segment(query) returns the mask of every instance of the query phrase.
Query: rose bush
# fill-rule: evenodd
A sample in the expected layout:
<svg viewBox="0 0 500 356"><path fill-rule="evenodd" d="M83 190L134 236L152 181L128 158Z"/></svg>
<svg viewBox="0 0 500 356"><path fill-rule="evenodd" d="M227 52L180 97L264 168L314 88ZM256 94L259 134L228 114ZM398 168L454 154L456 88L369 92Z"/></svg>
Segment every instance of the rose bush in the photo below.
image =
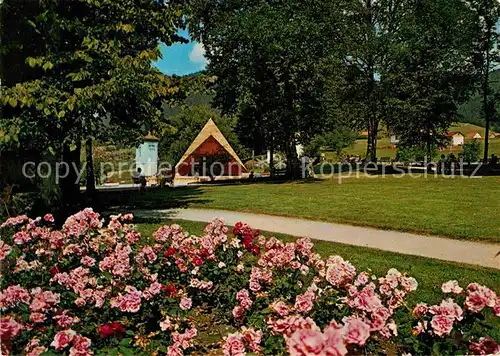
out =
<svg viewBox="0 0 500 356"><path fill-rule="evenodd" d="M132 214L111 216L107 222L91 209L86 209L67 219L61 229L54 228L52 215L34 219L23 216L11 218L1 225L0 255L2 284L0 291L0 334L2 354L130 355L145 354L161 354L176 355L214 352L229 355L258 354L333 355L386 352L387 348L414 354L446 353L492 354L500 350L490 331L497 325L494 318L500 316L500 300L492 289L473 283L463 289L455 280L443 284L442 291L449 296L439 304L430 306L420 303L413 307L408 305L408 296L417 289L417 280L394 269L389 270L385 276L378 278L368 271L358 272L353 265L339 256L322 257L313 251L313 243L307 238L297 239L295 243L285 243L273 237L266 238L248 226L238 223L230 234L222 219L217 219L206 226L203 236L191 236L178 225L160 227L151 237L141 236L131 223ZM215 346L200 342L199 315L209 315L211 326L224 325L229 332ZM408 321L413 329L412 334L400 335Z"/></svg>

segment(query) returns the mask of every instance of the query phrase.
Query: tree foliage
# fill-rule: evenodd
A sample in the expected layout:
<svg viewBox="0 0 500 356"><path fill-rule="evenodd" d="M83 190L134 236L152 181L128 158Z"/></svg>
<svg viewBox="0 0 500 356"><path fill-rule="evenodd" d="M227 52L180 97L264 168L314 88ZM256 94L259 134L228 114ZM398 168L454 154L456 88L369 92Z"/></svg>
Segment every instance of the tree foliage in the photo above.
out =
<svg viewBox="0 0 500 356"><path fill-rule="evenodd" d="M479 158L481 146L479 141L478 140L474 140L472 141L466 142L462 147L462 151L461 153L464 161L470 164L472 162L476 162Z"/></svg>
<svg viewBox="0 0 500 356"><path fill-rule="evenodd" d="M178 78L168 78L152 66L152 61L160 57L159 41L167 45L186 40L176 35L177 27L183 27L183 2L147 0L83 0L67 1L47 0L27 3L20 9L16 7L16 1L6 0L1 4L3 17L9 19L3 26L3 33L13 33L8 42L2 44L2 54L6 57L12 55L27 66L30 75L8 76L7 85L2 94L2 107L4 114L0 121L4 133L0 139L2 144L9 147L35 148L42 151L48 149L71 166L79 167L81 141L86 140L88 154L91 158L91 139L97 138L109 141L136 143L161 116L160 105L166 100L173 101L182 96L181 84ZM61 184L65 205L72 206L78 199L79 190L75 171L71 168L70 173ZM25 49L31 40L21 33L27 26L36 39L35 50Z"/></svg>
<svg viewBox="0 0 500 356"><path fill-rule="evenodd" d="M125 139L135 140L148 124L160 114L154 102L160 97L173 96L180 90L175 82L151 67L151 60L159 58L158 40L168 44L182 40L175 32L175 26L182 26L181 6L171 1L167 6L154 0L148 1L81 0L66 2L47 0L41 2L35 17L28 13L22 14L19 21L28 23L39 36L41 44L41 51L23 59L31 68L39 68L37 77L23 80L5 89L2 98L2 104L16 109L2 119L2 127L8 128L3 140L25 145L32 141L33 132L39 133L46 145L59 147L64 143L75 144L84 137L100 135L104 130L107 137L121 133ZM15 6L7 1L2 4L8 11Z"/></svg>
<svg viewBox="0 0 500 356"><path fill-rule="evenodd" d="M343 0L335 3L314 0L302 1L257 1L253 2L239 1L212 2L200 0L194 2L193 31L195 36L203 41L209 61L208 72L217 76L215 104L225 113L237 115L239 119L239 132L241 137L249 137L265 141L267 147L272 146L286 153L289 173L293 173L298 166L295 148L296 142L306 142L323 128L324 118L323 91L325 79L322 65L332 55L331 44L336 43L344 19L340 16L344 5Z"/></svg>
<svg viewBox="0 0 500 356"><path fill-rule="evenodd" d="M388 123L395 133L401 136L401 145L421 147L427 147L430 155L430 147L447 145L445 134L449 127L457 118L458 106L466 100L470 94L473 82L474 67L470 60L473 47L472 15L465 4L458 0L407 1L408 10L402 19L398 35L391 44L390 54L394 59L384 73L391 88L388 97Z"/></svg>
<svg viewBox="0 0 500 356"><path fill-rule="evenodd" d="M488 154L489 132L491 123L498 118L497 103L500 96L500 92L494 90L492 83L492 71L497 68L500 58L500 52L498 46L500 42L500 35L498 25L500 18L500 5L498 1L490 0L472 0L467 3L474 18L475 42L473 60L476 70L476 74L478 93L480 94L482 107L481 113L485 124L485 143L483 160L486 162L488 158Z"/></svg>

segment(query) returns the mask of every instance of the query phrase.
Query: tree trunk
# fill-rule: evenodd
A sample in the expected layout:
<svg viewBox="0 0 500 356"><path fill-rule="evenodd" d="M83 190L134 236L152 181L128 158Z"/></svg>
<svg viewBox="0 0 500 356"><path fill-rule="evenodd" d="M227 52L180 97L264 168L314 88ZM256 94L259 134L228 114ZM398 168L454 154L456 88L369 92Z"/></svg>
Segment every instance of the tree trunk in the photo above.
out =
<svg viewBox="0 0 500 356"><path fill-rule="evenodd" d="M485 132L484 151L483 162L487 164L488 158L489 131L491 112L491 106L489 102L489 59L487 59L487 64L485 70L482 89L483 99L483 108L485 120ZM486 56L489 58L489 55Z"/></svg>
<svg viewBox="0 0 500 356"><path fill-rule="evenodd" d="M367 99L369 103L366 107L368 111L366 115L368 134L368 140L366 156L366 162L377 162L376 151L379 121L377 113L377 108L375 107L377 98L372 97L375 90L375 60L372 52L370 53L367 59L368 67L367 77L368 83L368 88ZM373 0L365 0L365 6L366 10L365 17L365 22L375 34L376 31L373 14L372 3Z"/></svg>
<svg viewBox="0 0 500 356"><path fill-rule="evenodd" d="M295 179L300 177L300 162L298 159L295 144L295 139L291 139L286 145L286 153L285 151L286 156L287 164L286 162L287 170L287 176L292 179Z"/></svg>
<svg viewBox="0 0 500 356"><path fill-rule="evenodd" d="M426 157L427 162L431 162L432 161L431 146L431 134L429 126L427 129L427 140L426 144L427 152L427 159Z"/></svg>
<svg viewBox="0 0 500 356"><path fill-rule="evenodd" d="M270 153L269 169L271 178L274 178L274 139L271 135Z"/></svg>
<svg viewBox="0 0 500 356"><path fill-rule="evenodd" d="M379 120L375 118L370 113L370 117L368 119L368 134L367 145L366 158L366 162L376 162L377 160L376 148L377 144L377 138L378 132Z"/></svg>
<svg viewBox="0 0 500 356"><path fill-rule="evenodd" d="M94 196L95 192L95 179L93 163L92 144L92 140L93 139L89 138L86 141L85 145L86 155L86 188L87 196L90 197Z"/></svg>
<svg viewBox="0 0 500 356"><path fill-rule="evenodd" d="M491 28L492 27L488 26L488 31L487 35L488 41L485 53L485 64L483 80L482 86L483 102L483 108L485 119L485 140L483 162L487 164L488 158L489 130L491 115L492 108L489 102L489 97L490 85L489 81L490 61L490 50Z"/></svg>
<svg viewBox="0 0 500 356"><path fill-rule="evenodd" d="M62 217L66 217L78 211L80 207L80 190L78 178L78 174L80 170L80 160L81 146L79 142L76 148L72 152L69 145L64 145L62 157L63 161L66 165L63 164L60 169L61 183L60 181L61 195L61 201L62 201L60 214Z"/></svg>

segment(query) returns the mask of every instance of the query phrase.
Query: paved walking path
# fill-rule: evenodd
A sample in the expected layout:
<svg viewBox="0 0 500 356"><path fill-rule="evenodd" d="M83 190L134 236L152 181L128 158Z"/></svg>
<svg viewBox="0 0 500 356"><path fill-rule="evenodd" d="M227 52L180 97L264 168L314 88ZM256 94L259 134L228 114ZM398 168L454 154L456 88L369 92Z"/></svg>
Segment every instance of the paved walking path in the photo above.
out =
<svg viewBox="0 0 500 356"><path fill-rule="evenodd" d="M301 219L221 210L189 209L156 210L140 211L133 213L139 217L143 216L159 216L174 219L208 222L217 217L223 217L227 225L233 225L239 221L249 224L252 228L294 236L301 237L305 236L314 239L367 247L405 254L421 256L443 260L465 263L500 269L500 256L494 257L500 250L500 244L488 244L436 237L424 236L402 232L381 230Z"/></svg>

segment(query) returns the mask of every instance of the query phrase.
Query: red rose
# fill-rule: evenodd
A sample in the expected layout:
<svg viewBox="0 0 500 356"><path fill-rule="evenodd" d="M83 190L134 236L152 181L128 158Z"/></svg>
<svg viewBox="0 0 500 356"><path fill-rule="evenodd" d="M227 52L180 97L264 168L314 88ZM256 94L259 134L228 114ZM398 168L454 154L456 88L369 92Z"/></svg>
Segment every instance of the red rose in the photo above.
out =
<svg viewBox="0 0 500 356"><path fill-rule="evenodd" d="M119 322L113 322L109 324L113 330L115 334L120 334L125 333L126 330L124 326Z"/></svg>
<svg viewBox="0 0 500 356"><path fill-rule="evenodd" d="M105 338L109 336L112 336L115 332L112 327L111 324L107 323L102 325L101 325L97 330L100 335L101 338Z"/></svg>
<svg viewBox="0 0 500 356"><path fill-rule="evenodd" d="M56 275L56 274L60 273L60 270L58 266L57 265L53 267L49 270L52 276Z"/></svg>
<svg viewBox="0 0 500 356"><path fill-rule="evenodd" d="M233 234L236 235L238 235L241 231L242 226L243 228L243 223L241 222L237 222L234 226L233 230Z"/></svg>
<svg viewBox="0 0 500 356"><path fill-rule="evenodd" d="M169 285L164 285L162 286L162 290L164 291L167 296L173 296L176 292L176 288L175 286L171 281Z"/></svg>
<svg viewBox="0 0 500 356"><path fill-rule="evenodd" d="M210 254L211 253L207 250L209 249L203 248L201 249L200 250L200 254L205 257L209 256Z"/></svg>
<svg viewBox="0 0 500 356"><path fill-rule="evenodd" d="M247 235L243 237L243 241L242 244L244 248L250 251L253 245L253 236L249 236Z"/></svg>
<svg viewBox="0 0 500 356"><path fill-rule="evenodd" d="M258 245L253 245L251 248L251 252L255 255L257 255L255 256L259 255L260 251L260 249Z"/></svg>
<svg viewBox="0 0 500 356"><path fill-rule="evenodd" d="M194 259L193 257L193 263L197 266L199 266L203 264L203 260L199 257L195 257Z"/></svg>
<svg viewBox="0 0 500 356"><path fill-rule="evenodd" d="M164 255L166 259L167 258L175 254L176 250L172 247L170 247L165 251Z"/></svg>

